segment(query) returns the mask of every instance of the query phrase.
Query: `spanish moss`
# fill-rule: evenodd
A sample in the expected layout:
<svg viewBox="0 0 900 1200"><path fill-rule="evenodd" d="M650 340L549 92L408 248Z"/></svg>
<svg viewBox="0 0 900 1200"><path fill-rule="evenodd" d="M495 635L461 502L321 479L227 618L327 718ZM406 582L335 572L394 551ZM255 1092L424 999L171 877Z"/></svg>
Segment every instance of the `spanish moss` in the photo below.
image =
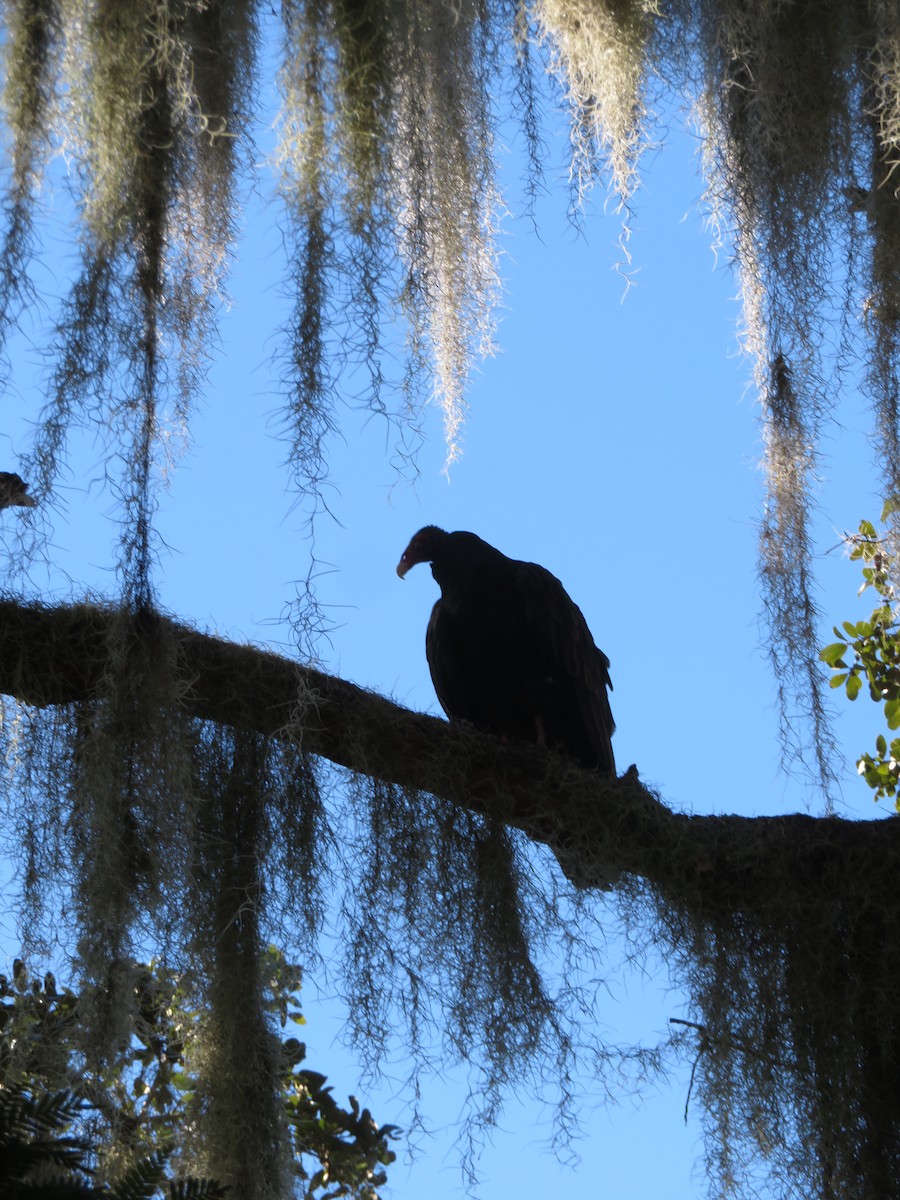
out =
<svg viewBox="0 0 900 1200"><path fill-rule="evenodd" d="M311 549L291 659L210 637L158 611L159 493L205 395L248 188L267 193L285 238L276 369L287 484L308 516L323 512L333 449L353 405L388 418L404 453L416 442L430 400L442 408L448 468L463 450L469 377L497 342L502 219L522 198L501 194L499 161L512 122L525 140L525 211L555 164L545 146L554 97L569 123L567 207L574 218L599 190L624 220L623 247L640 204L642 156L660 138L659 113L679 106L700 142L708 214L740 280L745 346L753 361L764 450L759 577L786 759L804 766L831 814L836 779L819 667L813 512L823 498L821 443L835 427L844 364L851 363L870 394L878 487L890 498L900 491L900 14L890 0L288 0L278 10L252 0L8 0L2 7L6 147L0 239L0 341L49 306L49 388L20 468L39 503L18 515L7 577L27 592L35 568L49 555L71 442L85 436L97 447L118 528L108 596L54 607L21 594L0 599L4 828L15 867L22 943L36 955L63 946L93 999L82 1053L99 1071L118 1057L135 1001L134 961L149 952L194 981L203 1008L203 1066L185 1156L251 1200L291 1195L290 1138L276 1104L279 1039L263 1004L267 946L320 965L325 934L344 948L329 968L349 1007L352 1036L373 1070L403 1041L413 1093L435 1055L473 1070L470 1139L495 1124L504 1096L522 1085L556 1097L560 1129L570 1132L579 1069L612 1094L648 1083L678 1051L694 1060L693 1100L704 1109L711 1194L726 1196L766 1175L777 1194L883 1200L900 1170L896 1069L893 832L861 832L831 816L784 823L676 816L632 773L606 780L406 711L309 666L317 627ZM596 1032L595 991L606 970L604 930L617 912L642 950L658 946L692 996L694 1020L657 1046L612 1047ZM58 196L71 252L56 307L34 284L48 251L46 196ZM607 898L573 895L557 875L551 852L578 857L587 892L609 866L616 888Z"/></svg>

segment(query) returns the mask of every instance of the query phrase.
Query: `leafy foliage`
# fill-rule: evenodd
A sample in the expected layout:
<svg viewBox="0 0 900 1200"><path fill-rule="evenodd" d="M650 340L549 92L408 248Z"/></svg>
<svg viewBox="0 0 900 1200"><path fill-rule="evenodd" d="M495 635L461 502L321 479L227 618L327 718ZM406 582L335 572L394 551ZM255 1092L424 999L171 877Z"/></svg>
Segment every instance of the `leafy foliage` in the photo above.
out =
<svg viewBox="0 0 900 1200"><path fill-rule="evenodd" d="M863 582L860 593L872 587L880 600L868 618L854 622L845 621L833 630L838 640L822 648L819 657L833 672L830 682L832 689L843 687L849 700L855 701L865 686L871 699L881 705L888 731L900 730L900 621L896 583L899 565L889 538L879 532L870 520L861 520L857 534L847 536L850 560L862 563ZM880 732L875 741L875 753L864 752L857 761L858 772L875 792L876 799L895 798L900 790L900 736L889 739ZM882 513L882 524L898 510L896 502L887 502Z"/></svg>
<svg viewBox="0 0 900 1200"><path fill-rule="evenodd" d="M187 1162L184 1132L196 1118L196 1060L203 1013L196 1008L191 982L156 964L133 964L132 981L138 1008L125 1056L102 1075L84 1069L82 1017L92 998L58 986L52 974L32 979L23 960L15 960L12 979L0 975L0 1171L28 1196L45 1194L29 1191L31 1178L44 1179L51 1167L67 1176L63 1195L100 1194L120 1200L148 1200L164 1189L168 1197L218 1200L226 1194L220 1184L181 1172L172 1179L167 1168ZM349 1196L374 1200L395 1155L388 1147L397 1129L378 1125L353 1097L348 1111L336 1104L324 1075L301 1067L307 1050L295 1037L284 1041L280 1099L291 1130L296 1179L309 1200L327 1191L329 1197ZM268 1012L281 1026L304 1023L298 1002L300 974L274 947L269 950ZM103 1181L101 1191L84 1191L93 1176Z"/></svg>
<svg viewBox="0 0 900 1200"><path fill-rule="evenodd" d="M72 1093L65 1091L31 1096L24 1088L0 1089L0 1187L4 1196L38 1196L55 1194L61 1197L94 1194L87 1186L86 1179L90 1172L86 1164L87 1142L66 1135L65 1131L78 1117L80 1104Z"/></svg>
<svg viewBox="0 0 900 1200"><path fill-rule="evenodd" d="M69 1136L67 1131L79 1122L84 1106L71 1091L31 1094L24 1086L11 1089L0 1088L0 1186L8 1200L76 1200L80 1197L103 1197L109 1200L153 1200L163 1191L168 1200L225 1200L227 1190L214 1181L186 1177L176 1180L166 1180L166 1167L171 1151L157 1151L132 1165L113 1186L91 1186L89 1180L93 1173L88 1163L92 1151L87 1141Z"/></svg>

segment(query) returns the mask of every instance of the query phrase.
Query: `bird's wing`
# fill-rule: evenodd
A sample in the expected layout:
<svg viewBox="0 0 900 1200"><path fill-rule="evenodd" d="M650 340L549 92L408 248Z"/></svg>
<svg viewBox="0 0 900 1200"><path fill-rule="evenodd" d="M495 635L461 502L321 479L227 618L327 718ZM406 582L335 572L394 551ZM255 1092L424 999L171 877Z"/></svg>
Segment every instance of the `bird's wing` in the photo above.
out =
<svg viewBox="0 0 900 1200"><path fill-rule="evenodd" d="M558 579L538 564L519 563L516 573L516 581L535 650L545 665L549 677L559 677L569 685L600 769L614 772L614 761L610 740L615 728L607 692L612 686L609 674L609 659L596 646L583 614L571 599Z"/></svg>
<svg viewBox="0 0 900 1200"><path fill-rule="evenodd" d="M438 600L433 607L426 633L426 655L434 687L439 701L449 718L473 719L467 684L460 670L461 660L453 620L443 609L442 601Z"/></svg>

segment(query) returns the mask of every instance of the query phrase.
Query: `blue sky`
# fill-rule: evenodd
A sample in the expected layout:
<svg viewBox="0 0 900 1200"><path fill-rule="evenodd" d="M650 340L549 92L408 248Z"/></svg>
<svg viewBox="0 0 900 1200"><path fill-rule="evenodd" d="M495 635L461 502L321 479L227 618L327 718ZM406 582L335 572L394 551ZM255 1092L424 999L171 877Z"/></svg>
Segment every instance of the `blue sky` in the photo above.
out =
<svg viewBox="0 0 900 1200"><path fill-rule="evenodd" d="M699 202L703 192L693 140L672 127L668 146L649 157L634 222L630 289L617 272L619 219L596 198L578 231L567 220L564 181L537 204L538 237L527 218L506 221L502 270L506 289L497 356L481 365L472 380L462 458L445 478L440 413L429 409L416 482L400 479L391 464L394 435L382 420L349 408L331 454L330 517L316 526L317 592L334 628L319 650L326 668L419 710L438 711L424 656L424 630L437 589L425 567L398 581L394 567L412 532L427 523L475 531L510 555L540 562L560 577L611 660L619 770L633 762L673 806L695 812L783 813L816 803L804 785L781 772L773 685L761 646L755 560L762 491L759 430L748 361L739 354L737 280L712 251ZM162 496L158 526L165 543L156 576L160 602L170 612L232 638L287 645L284 610L307 571L309 545L288 485L278 433L277 319L281 262L274 210L255 201L247 210L247 235L231 281L232 304L191 443ZM700 1150L697 1120L683 1124L687 1069L666 1088L608 1109L587 1083L581 1165L571 1170L550 1153L548 1107L514 1096L481 1163L483 1200L565 1193L691 1200L704 1191L695 1169ZM70 514L57 519L52 555L80 592L112 588L110 571L116 534L96 443L89 435L73 441L64 488ZM851 394L825 446L818 529L823 552L862 516L877 517L881 503L868 477L867 406ZM454 1135L467 1084L459 1070L426 1081L422 1108L435 1133L419 1138L415 1164L397 1163L386 1194L396 1200L442 1200L463 1194ZM379 1087L361 1081L353 1055L339 1043L343 1013L332 982L308 978L304 994L311 1065L328 1073L338 1095L359 1094L384 1123L408 1124L396 1063ZM612 1042L656 1041L685 1002L659 962L642 973L612 970L602 1016ZM40 342L15 341L2 468L14 467L40 406ZM843 813L866 818L877 812L851 761L874 738L878 714L863 700L840 724L847 760ZM863 612L856 571L837 551L819 560L826 643L831 622ZM51 262L45 269L49 290L66 272Z"/></svg>

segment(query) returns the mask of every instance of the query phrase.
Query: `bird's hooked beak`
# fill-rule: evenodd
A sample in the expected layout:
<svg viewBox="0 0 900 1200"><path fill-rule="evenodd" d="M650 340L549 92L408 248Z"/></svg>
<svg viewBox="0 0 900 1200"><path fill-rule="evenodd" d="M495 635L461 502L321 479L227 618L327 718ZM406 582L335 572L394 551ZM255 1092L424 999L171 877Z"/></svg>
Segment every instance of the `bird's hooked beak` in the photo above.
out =
<svg viewBox="0 0 900 1200"><path fill-rule="evenodd" d="M396 569L398 575L402 580L410 569L418 563L432 561L435 543L435 535L446 536L442 531L436 529L436 527L428 526L418 531L410 541L403 553Z"/></svg>

